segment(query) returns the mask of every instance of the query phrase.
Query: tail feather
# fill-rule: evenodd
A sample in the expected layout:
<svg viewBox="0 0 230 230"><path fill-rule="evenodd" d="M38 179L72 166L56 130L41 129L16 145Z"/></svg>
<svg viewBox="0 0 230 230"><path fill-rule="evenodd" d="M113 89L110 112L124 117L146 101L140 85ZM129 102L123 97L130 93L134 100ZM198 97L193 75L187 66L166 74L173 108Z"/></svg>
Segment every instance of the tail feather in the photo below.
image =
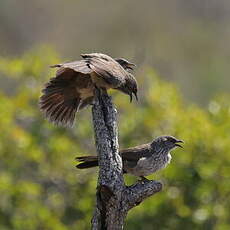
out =
<svg viewBox="0 0 230 230"><path fill-rule="evenodd" d="M81 105L81 100L74 87L74 83L72 79L53 78L44 86L46 87L42 90L43 94L40 98L39 106L41 110L50 121L58 125L72 126L75 118L75 115Z"/></svg>
<svg viewBox="0 0 230 230"><path fill-rule="evenodd" d="M98 166L98 161L97 156L84 156L80 157L76 157L76 160L80 162L78 165L76 165L77 168L82 169L94 167Z"/></svg>

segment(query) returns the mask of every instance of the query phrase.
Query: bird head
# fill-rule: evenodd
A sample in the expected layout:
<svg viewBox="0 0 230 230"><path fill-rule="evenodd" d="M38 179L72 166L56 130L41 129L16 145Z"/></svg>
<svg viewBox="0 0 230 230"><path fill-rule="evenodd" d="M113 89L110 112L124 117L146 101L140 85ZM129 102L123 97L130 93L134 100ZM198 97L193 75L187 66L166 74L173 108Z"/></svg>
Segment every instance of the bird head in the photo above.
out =
<svg viewBox="0 0 230 230"><path fill-rule="evenodd" d="M126 78L125 83L123 84L119 87L117 89L130 96L130 102L132 102L132 99L133 93L135 97L138 102L138 98L137 93L138 89L137 82L135 78L132 74L129 73Z"/></svg>
<svg viewBox="0 0 230 230"><path fill-rule="evenodd" d="M137 66L135 64L130 62L123 58L115 58L116 61L126 70L133 70L133 67Z"/></svg>
<svg viewBox="0 0 230 230"><path fill-rule="evenodd" d="M176 138L172 136L160 136L153 140L152 145L152 146L161 150L161 149L167 151L167 152L177 147L179 147L184 148L178 143L184 143L183 141Z"/></svg>

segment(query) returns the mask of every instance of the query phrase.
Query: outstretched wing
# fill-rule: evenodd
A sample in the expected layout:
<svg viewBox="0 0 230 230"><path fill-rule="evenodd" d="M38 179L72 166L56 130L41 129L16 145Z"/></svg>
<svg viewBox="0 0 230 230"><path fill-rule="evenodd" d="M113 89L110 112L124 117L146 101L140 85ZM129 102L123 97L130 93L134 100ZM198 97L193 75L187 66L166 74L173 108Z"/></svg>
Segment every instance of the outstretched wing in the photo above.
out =
<svg viewBox="0 0 230 230"><path fill-rule="evenodd" d="M51 67L58 67L57 73L55 78L51 78L49 82L45 86L45 87L42 91L43 94L40 98L39 106L41 110L50 121L58 125L68 126L72 126L75 118L75 115L78 110L83 108L90 103L91 103L92 99L92 83L91 78L89 74L92 70L89 69L85 61L77 61L75 62L60 64Z"/></svg>
<svg viewBox="0 0 230 230"><path fill-rule="evenodd" d="M79 93L75 90L74 85L74 80L72 77L71 79L51 78L49 82L45 86L45 87L42 91L43 95L40 97L40 101L39 103L41 111L43 112L48 120L56 124L56 125L71 126L73 125L75 114L78 110L81 103L81 99Z"/></svg>
<svg viewBox="0 0 230 230"><path fill-rule="evenodd" d="M116 88L125 83L126 76L128 75L128 72L117 62L112 58L107 55L98 53L95 53L91 54L82 54L81 56L84 58L88 65L90 69L96 73L98 75L103 78L104 81L108 84L112 86L112 88Z"/></svg>
<svg viewBox="0 0 230 230"><path fill-rule="evenodd" d="M93 72L89 67L88 63L84 60L80 60L80 61L69 62L60 64L52 65L51 68L53 68L58 67L59 69L57 71L56 76L59 76L64 72L69 69L71 69L76 72L78 72L84 74L89 74Z"/></svg>

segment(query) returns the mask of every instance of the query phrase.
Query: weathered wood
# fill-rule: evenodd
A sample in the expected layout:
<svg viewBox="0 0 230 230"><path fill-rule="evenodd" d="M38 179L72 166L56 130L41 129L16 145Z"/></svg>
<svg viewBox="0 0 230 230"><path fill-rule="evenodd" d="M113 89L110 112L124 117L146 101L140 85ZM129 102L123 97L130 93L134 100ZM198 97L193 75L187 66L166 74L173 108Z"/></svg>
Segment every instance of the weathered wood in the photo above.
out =
<svg viewBox="0 0 230 230"><path fill-rule="evenodd" d="M96 197L96 207L92 221L92 230L118 230L123 229L124 221L129 209L130 209L139 204L146 198L161 190L163 185L159 182L153 181L138 182L134 185L125 187L122 170L122 160L119 154L118 133L116 117L117 112L112 103L111 97L107 95L106 91L101 91L97 89L95 93L95 101L92 110L95 139L99 162L99 173Z"/></svg>

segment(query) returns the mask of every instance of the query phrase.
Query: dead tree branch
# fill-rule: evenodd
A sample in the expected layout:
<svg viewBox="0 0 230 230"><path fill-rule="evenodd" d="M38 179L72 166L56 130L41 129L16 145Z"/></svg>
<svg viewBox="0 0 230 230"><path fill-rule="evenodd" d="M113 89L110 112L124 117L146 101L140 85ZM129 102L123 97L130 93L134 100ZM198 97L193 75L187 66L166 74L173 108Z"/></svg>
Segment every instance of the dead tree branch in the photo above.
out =
<svg viewBox="0 0 230 230"><path fill-rule="evenodd" d="M123 229L124 221L129 209L130 209L141 203L143 200L161 190L163 185L159 182L153 181L138 182L134 185L125 187L122 170L122 160L119 154L118 133L116 117L116 110L112 103L111 97L106 94L108 93L96 90L95 102L92 109L93 121L95 135L95 139L99 162L99 173L96 197L97 196L96 207L92 221L92 230L118 230Z"/></svg>

